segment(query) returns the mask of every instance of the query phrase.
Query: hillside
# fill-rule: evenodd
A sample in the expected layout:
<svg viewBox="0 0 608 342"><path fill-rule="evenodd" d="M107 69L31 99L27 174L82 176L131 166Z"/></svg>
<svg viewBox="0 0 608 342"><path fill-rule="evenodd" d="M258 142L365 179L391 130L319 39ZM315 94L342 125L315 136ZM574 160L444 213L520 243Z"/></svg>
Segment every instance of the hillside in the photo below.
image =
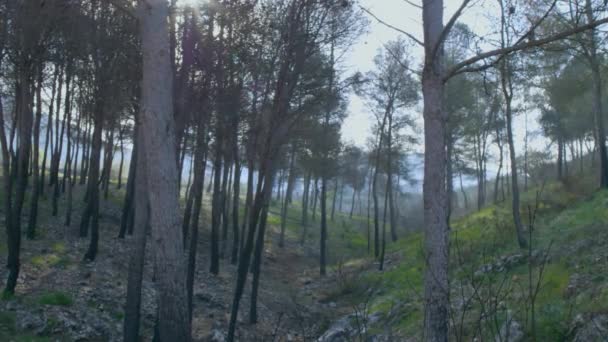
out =
<svg viewBox="0 0 608 342"><path fill-rule="evenodd" d="M452 223L451 246L451 331L453 340L466 341L476 338L515 341L533 339L532 330L536 331L535 339L542 341L601 341L608 333L608 191L594 192L580 189L587 187L552 183L527 191L522 198L525 217L538 208L530 248L522 251L517 246L507 203L500 203L458 219ZM330 274L324 278L318 277L318 221L313 221L308 229L305 244L301 245L302 228L299 223L299 212L296 204L289 210L286 248L278 248L279 219L274 206L268 219L271 227L264 258L259 325L247 325L248 297L240 318L239 336L242 341L264 340L309 341L321 336L320 341L366 340L373 335L377 341L419 340L422 320L422 275L424 265L421 233L411 233L388 245L386 268L384 272L377 271L378 263L367 256L366 218L339 214L331 223L329 241ZM15 297L3 299L0 305L0 340L24 341L79 340L119 341L121 335L130 237L118 240L119 211L122 191L112 191L110 200L104 201L99 259L92 264L81 261L86 245L86 240L76 238L76 229L63 227L60 218L51 217L49 202L41 201L41 235L34 241L23 240L22 269ZM195 285L195 307L193 335L197 341L221 341L226 327L233 288L235 268L225 259L219 278L208 274L208 226L204 224ZM154 291L151 263L148 259L144 281L143 310L144 337L151 338L155 314ZM536 329L532 329L532 300ZM0 251L5 254L4 234Z"/></svg>

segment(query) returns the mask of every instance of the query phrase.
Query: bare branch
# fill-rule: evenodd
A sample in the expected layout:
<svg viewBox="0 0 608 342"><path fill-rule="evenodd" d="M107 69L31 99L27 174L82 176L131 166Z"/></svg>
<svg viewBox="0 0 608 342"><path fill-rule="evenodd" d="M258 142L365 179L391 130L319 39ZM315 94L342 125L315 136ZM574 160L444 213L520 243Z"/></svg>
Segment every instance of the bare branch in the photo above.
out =
<svg viewBox="0 0 608 342"><path fill-rule="evenodd" d="M375 15L370 11L364 7L360 6L361 9L372 17L378 22L400 33L405 35L416 43L421 46L424 46L424 43L420 40L415 37L411 34L388 23L384 21Z"/></svg>
<svg viewBox="0 0 608 342"><path fill-rule="evenodd" d="M450 19L443 29L436 44L433 48L432 53L432 59L435 58L438 51L449 34L452 28L458 19L462 14L467 5L472 1L470 0L463 0L460 6Z"/></svg>
<svg viewBox="0 0 608 342"><path fill-rule="evenodd" d="M460 70L468 66L485 59L497 56L501 59L505 56L511 53L535 47L537 47L554 42L599 26L608 23L608 17L591 23L558 33L542 39L528 41L526 42L520 39L518 43L508 47L491 50L465 60L453 66L446 74L445 80L447 81L449 78L459 73Z"/></svg>
<svg viewBox="0 0 608 342"><path fill-rule="evenodd" d="M420 77L422 77L422 75L421 71L415 70L411 68L407 65L403 63L403 62L391 48L387 44L383 44L383 45L385 49L398 64L406 71L412 72Z"/></svg>
<svg viewBox="0 0 608 342"><path fill-rule="evenodd" d="M422 6L415 3L409 0L403 0L403 1L412 6L421 10L424 8Z"/></svg>

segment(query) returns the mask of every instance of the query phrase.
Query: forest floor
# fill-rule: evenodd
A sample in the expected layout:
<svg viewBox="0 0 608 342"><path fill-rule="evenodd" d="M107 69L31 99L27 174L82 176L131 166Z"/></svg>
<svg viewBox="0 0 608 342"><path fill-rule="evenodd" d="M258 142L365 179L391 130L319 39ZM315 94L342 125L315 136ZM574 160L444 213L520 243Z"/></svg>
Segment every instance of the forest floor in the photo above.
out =
<svg viewBox="0 0 608 342"><path fill-rule="evenodd" d="M22 239L21 269L15 296L0 301L0 341L121 341L130 245L133 237L117 238L120 222L122 192L110 191L110 199L101 201L101 210L99 252L94 262L84 262L82 259L88 245L88 238L78 238L78 227L82 202L82 187L75 188L75 205L71 227L64 226L63 197L59 202L59 217L51 217L50 199L41 199L37 237L33 240ZM320 335L336 317L349 312L350 307L343 307L328 298L335 292L336 272L322 279L318 276L318 253L297 243L294 235L288 233L285 248L278 248L278 228L271 219L263 262L258 307L259 321L256 325L248 324L250 280L242 300L237 335L238 341L310 341ZM214 276L209 273L209 242L207 225L202 226L194 290L193 336L195 341L222 341L227 328L235 281L236 266L230 264L229 257L221 261L220 275ZM155 298L151 258L147 256L142 294L142 331L144 340L151 340L155 315ZM0 254L6 255L5 236L0 236ZM6 279L6 269L1 268L0 279ZM29 207L26 202L25 213Z"/></svg>
<svg viewBox="0 0 608 342"><path fill-rule="evenodd" d="M527 227L531 211L537 214L529 250L517 247L512 221L509 198L452 220L450 263L451 289L450 336L454 341L483 340L518 341L608 341L608 191L595 191L594 177L574 177L564 183L551 183L529 189L522 194L522 214ZM422 251L423 234L419 232L402 233L398 241L389 243L384 271L377 271L378 264L370 254L366 238L367 222L363 216L339 214L329 222L328 255L330 261L327 277L318 277L318 217L310 223L303 246L298 242L304 233L297 202L288 212L286 247L278 248L279 217L274 202L268 220L270 230L266 238L258 305L259 323L254 325L248 323L250 282L242 299L237 335L237 341L420 341L422 328L424 255ZM50 200L40 201L39 235L32 241L24 239L22 247L22 269L15 296L0 301L0 341L121 341L129 251L132 238L117 239L123 191L111 191L109 200L102 200L99 254L95 262L87 263L81 261L89 240L77 238L82 192L79 186L72 227L64 227L61 201L59 218L50 216ZM224 341L234 288L236 268L223 258L218 276L209 275L208 211L204 210L194 290L193 334L195 341ZM155 298L151 260L148 256L143 284L142 330L144 340L151 340L155 314ZM3 233L0 237L0 255L7 255ZM529 289L538 287L533 299ZM7 277L3 268L0 276Z"/></svg>

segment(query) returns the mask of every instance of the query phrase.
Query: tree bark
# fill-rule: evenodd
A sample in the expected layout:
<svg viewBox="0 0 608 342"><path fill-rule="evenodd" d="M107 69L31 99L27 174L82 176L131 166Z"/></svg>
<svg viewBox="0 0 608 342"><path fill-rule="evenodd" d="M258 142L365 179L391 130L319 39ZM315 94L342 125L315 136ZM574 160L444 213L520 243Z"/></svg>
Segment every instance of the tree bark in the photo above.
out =
<svg viewBox="0 0 608 342"><path fill-rule="evenodd" d="M146 170L148 182L148 195L150 206L153 249L155 253L155 259L158 302L158 328L160 341L190 341L191 337L187 303L186 270L183 256L184 252L180 226L178 195L177 154L174 118L172 112L173 101L171 61L169 55L169 34L167 24L168 11L167 2L163 0L149 0L140 4L140 25L142 41L143 61L142 106L142 133L145 146Z"/></svg>
<svg viewBox="0 0 608 342"><path fill-rule="evenodd" d="M141 292L145 258L145 253L147 236L150 224L149 219L149 204L147 190L146 162L143 151L144 147L142 134L136 132L134 141L135 145L139 145L137 149L141 156L134 156L136 152L132 152L131 173L135 174L135 170L143 170L143 172L139 172L137 177L133 179L133 195L134 205L133 214L134 236L130 256L124 321L123 330L124 341L129 342L135 342L140 341L139 333L140 329ZM137 125L136 131L141 131L141 125Z"/></svg>
<svg viewBox="0 0 608 342"><path fill-rule="evenodd" d="M36 234L36 230L38 211L38 207L40 188L39 148L40 132L42 113L42 103L41 92L43 85L43 68L42 64L38 73L38 78L35 93L36 91L36 110L33 137L33 172L32 193L30 201L30 211L27 234L27 239L33 239ZM3 125L0 129L4 129Z"/></svg>
<svg viewBox="0 0 608 342"><path fill-rule="evenodd" d="M447 117L444 106L444 77L443 52L441 36L444 29L443 22L443 1L435 0L423 0L423 18L425 58L422 78L425 155L423 193L425 232L424 237L424 250L426 266L424 276L424 335L426 341L441 342L448 340L449 304L448 259L449 234L447 204L447 193L445 184L446 176L446 131Z"/></svg>

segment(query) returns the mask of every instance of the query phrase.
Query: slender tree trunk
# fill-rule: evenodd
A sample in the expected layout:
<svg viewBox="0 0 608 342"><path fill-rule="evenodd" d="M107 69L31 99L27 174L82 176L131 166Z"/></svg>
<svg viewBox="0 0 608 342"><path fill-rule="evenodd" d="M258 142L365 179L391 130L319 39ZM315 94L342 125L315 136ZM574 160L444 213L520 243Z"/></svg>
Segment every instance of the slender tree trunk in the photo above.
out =
<svg viewBox="0 0 608 342"><path fill-rule="evenodd" d="M262 209L260 221L257 231L257 235L254 253L254 258L252 268L252 286L250 306L249 321L250 324L256 324L258 320L257 309L257 301L259 289L259 283L261 274L261 270L265 238L265 232L267 224L268 208L269 203L266 203Z"/></svg>
<svg viewBox="0 0 608 342"><path fill-rule="evenodd" d="M229 196L228 191L229 178L231 167L229 166L230 162L227 156L225 156L222 180L221 193L221 216L222 230L221 235L220 256L222 259L226 258L226 254L228 241L229 221L229 213L228 215L229 209L228 200Z"/></svg>
<svg viewBox="0 0 608 342"><path fill-rule="evenodd" d="M88 163L90 151L91 139L91 122L88 122L86 131L84 135L83 144L83 153L81 161L80 184L81 185L85 185L86 177L88 173Z"/></svg>
<svg viewBox="0 0 608 342"><path fill-rule="evenodd" d="M149 218L149 206L147 190L147 175L145 171L139 172L137 177L132 179L133 186L127 185L132 188L133 214L134 236L130 256L124 321L123 330L124 342L135 342L140 341L139 333L140 329L140 322L141 294L143 274L145 261L146 240L150 225ZM133 151L131 165L129 173L135 175L136 170L146 170L146 165L145 154L140 150L144 148L142 133L135 133L134 143L137 147L138 152ZM136 124L138 127L135 131L141 131L140 125ZM137 157L136 152L142 155Z"/></svg>
<svg viewBox="0 0 608 342"><path fill-rule="evenodd" d="M210 266L210 273L217 275L219 272L219 259L220 255L219 250L219 232L221 220L221 179L222 159L221 144L217 139L219 139L219 133L216 137L216 148L214 159L214 175L213 186L212 209L211 245L210 251L211 255Z"/></svg>
<svg viewBox="0 0 608 342"><path fill-rule="evenodd" d="M331 221L334 221L336 205L338 195L339 183L338 177L336 177L334 184L334 192L332 201L331 216Z"/></svg>
<svg viewBox="0 0 608 342"><path fill-rule="evenodd" d="M134 207L137 183L136 175L137 173L137 160L139 152L138 151L141 140L137 137L139 133L135 132L133 142L134 140L133 150L132 148L128 177L126 187L125 197L123 204L121 219L120 230L118 237L120 238L124 238L127 232L131 232L134 224Z"/></svg>
<svg viewBox="0 0 608 342"><path fill-rule="evenodd" d="M98 98L95 105L94 124L94 128L91 146L91 151L89 165L89 170L86 193L87 201L81 218L80 229L80 236L85 238L88 234L90 224L91 227L91 234L89 246L84 258L89 261L93 261L97 255L99 234L99 187L98 185L102 139L104 104L103 99Z"/></svg>
<svg viewBox="0 0 608 342"><path fill-rule="evenodd" d="M54 163L52 163L52 169L51 174L53 178L51 183L54 187L52 201L52 216L57 216L58 212L58 201L60 193L59 174L59 167L63 148L64 136L66 128L66 121L69 125L68 119L69 120L71 116L71 102L72 84L71 86L72 78L72 68L69 64L72 62L68 62L68 66L66 68L66 77L65 81L66 93L64 107L64 112L60 132L57 126L57 134L58 132L55 148L56 148L54 156ZM59 119L59 112L61 96L61 79L60 77L59 91L57 98L57 124Z"/></svg>
<svg viewBox="0 0 608 342"><path fill-rule="evenodd" d="M378 259L380 250L379 232L379 213L378 202L377 185L377 181L379 170L381 151L383 143L383 136L389 112L387 110L384 114L381 126L379 131L378 144L376 147L376 151L374 171L372 179L372 193L374 208L374 257Z"/></svg>
<svg viewBox="0 0 608 342"><path fill-rule="evenodd" d="M47 131L46 135L44 153L43 157L41 174L40 179L40 195L43 196L44 195L45 181L46 166L47 160L47 156L49 145L52 145L53 135L53 118L54 104L56 89L57 80L59 73L59 68L55 67L55 69L52 83L51 98L49 104L48 114L47 121ZM51 155L53 150L53 146L50 147Z"/></svg>
<svg viewBox="0 0 608 342"><path fill-rule="evenodd" d="M502 90L505 97L505 111L507 131L507 140L509 148L511 171L512 203L512 213L516 230L517 241L521 249L527 246L520 210L520 198L518 182L517 164L512 129L512 110L511 106L513 89L512 88L512 82L510 76L510 71L507 65L508 61L503 61L501 68L501 78Z"/></svg>
<svg viewBox="0 0 608 342"><path fill-rule="evenodd" d="M123 130L122 127L119 131L120 151L120 160L118 174L117 185L117 189L121 189L122 187L122 179L124 160L124 143Z"/></svg>
<svg viewBox="0 0 608 342"><path fill-rule="evenodd" d="M311 185L312 172L309 172L306 177L304 181L304 190L302 200L302 234L300 243L303 245L305 241L307 233L308 221L308 211L309 197Z"/></svg>
<svg viewBox="0 0 608 342"><path fill-rule="evenodd" d="M272 190L273 183L272 176L273 159L267 158L259 171L260 177L257 187L256 193L249 216L249 226L247 234L247 238L242 252L240 256L237 272L237 278L232 306L227 339L228 342L234 341L237 317L241 298L242 298L250 264L256 230L260 216L264 206L269 202Z"/></svg>
<svg viewBox="0 0 608 342"><path fill-rule="evenodd" d="M9 271L5 288L4 293L10 295L14 294L20 269L21 223L21 218L27 183L31 144L31 134L33 118L31 92L31 80L29 69L32 66L25 62L19 66L15 100L17 117L16 118L17 129L19 137L19 145L17 149L16 159L13 163L13 171L9 173L5 173L6 182L11 182L10 178L15 178L15 185L14 202L10 204L5 204L6 208L13 211L8 215L7 228L7 245L8 249L7 266ZM4 131L2 128L3 144L3 159L8 163L6 148L6 139L4 139ZM11 201L11 196L12 186L5 183L5 187L8 192L6 200ZM3 122L1 128L5 127ZM5 171L8 169L5 164Z"/></svg>
<svg viewBox="0 0 608 342"><path fill-rule="evenodd" d="M36 110L33 137L33 174L32 193L30 201L30 211L27 234L27 239L33 239L36 234L39 195L41 186L40 185L39 149L40 131L42 113L42 103L41 92L43 85L43 65L41 65L38 74L37 84L35 89L36 103ZM0 129L4 129L3 125Z"/></svg>
<svg viewBox="0 0 608 342"><path fill-rule="evenodd" d="M314 193L312 205L312 220L315 221L316 219L317 200L319 196L318 182L318 178L315 178L314 185Z"/></svg>
<svg viewBox="0 0 608 342"><path fill-rule="evenodd" d="M241 166L238 160L238 145L236 140L234 143L236 145L235 150L234 174L233 179L233 187L232 192L233 196L232 205L232 218L233 236L233 240L231 258L231 264L236 265L238 261L238 256L241 236L239 230L239 210L240 192L240 188Z"/></svg>
<svg viewBox="0 0 608 342"><path fill-rule="evenodd" d="M195 168L193 184L190 196L194 198L194 204L192 220L191 224L190 243L188 251L187 288L188 311L190 323L192 321L193 301L193 290L194 280L196 273L196 258L198 246L199 223L202 207L203 192L206 168L207 156L206 133L206 123L204 118L199 118L197 133L193 168Z"/></svg>
<svg viewBox="0 0 608 342"><path fill-rule="evenodd" d="M285 235L287 216L289 203L293 189L293 186L295 182L295 145L292 145L289 168L289 174L287 183L286 194L282 203L281 214L281 225L280 232L279 247L284 247L285 241Z"/></svg>
<svg viewBox="0 0 608 342"><path fill-rule="evenodd" d="M388 203L390 196L389 189L390 185L387 177L387 182L385 192L383 209L382 230L382 238L380 255L379 260L379 270L383 272L384 266L385 255L386 241L386 224L388 208Z"/></svg>
<svg viewBox="0 0 608 342"><path fill-rule="evenodd" d="M254 164L252 160L249 160L247 166L247 186L245 203L243 220L240 237L241 235L239 250L243 253L244 246L245 242L245 238L246 228L248 224L249 212L251 208L253 197L254 168Z"/></svg>

